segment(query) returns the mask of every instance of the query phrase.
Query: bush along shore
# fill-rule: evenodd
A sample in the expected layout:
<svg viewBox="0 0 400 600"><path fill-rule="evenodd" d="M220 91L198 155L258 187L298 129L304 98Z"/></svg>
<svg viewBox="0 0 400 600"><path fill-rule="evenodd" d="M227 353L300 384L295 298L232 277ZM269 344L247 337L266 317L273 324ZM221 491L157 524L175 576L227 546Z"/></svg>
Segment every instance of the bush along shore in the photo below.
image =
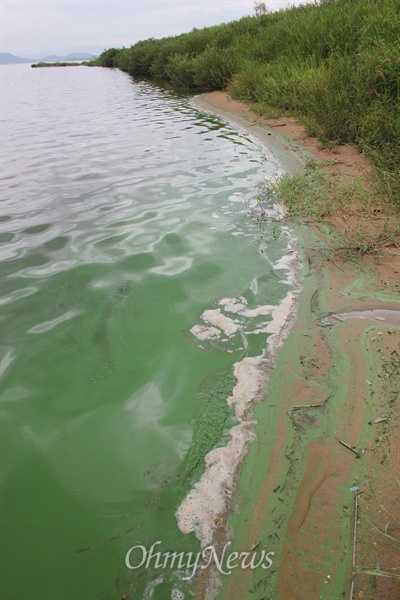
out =
<svg viewBox="0 0 400 600"><path fill-rule="evenodd" d="M31 67L34 68L56 67L60 67L81 66L86 66L90 63L83 61L85 62L54 62L50 63L44 62L35 63L31 64Z"/></svg>
<svg viewBox="0 0 400 600"><path fill-rule="evenodd" d="M233 98L252 103L262 115L271 112L271 107L279 114L292 114L301 120L309 134L316 136L325 144L355 143L360 151L371 159L385 194L396 208L400 208L400 109L399 102L400 80L400 0L325 0L317 4L308 4L276 12L244 17L240 20L171 37L141 41L129 48L105 50L91 65L118 68L137 78L150 78L169 82L175 88L210 90L226 89Z"/></svg>

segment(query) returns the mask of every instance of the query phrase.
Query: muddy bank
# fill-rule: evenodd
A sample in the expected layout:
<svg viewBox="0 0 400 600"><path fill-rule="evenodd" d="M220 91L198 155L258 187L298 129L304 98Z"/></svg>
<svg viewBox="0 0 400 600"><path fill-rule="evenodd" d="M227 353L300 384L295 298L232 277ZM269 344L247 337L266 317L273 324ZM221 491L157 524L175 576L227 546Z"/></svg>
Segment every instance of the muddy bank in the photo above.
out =
<svg viewBox="0 0 400 600"><path fill-rule="evenodd" d="M342 179L347 180L362 176L370 172L371 168L370 163L351 145L345 145L333 149L327 148L322 148L318 139L307 135L303 126L295 118L283 117L275 119L267 119L257 114L247 105L232 99L226 92L216 91L194 98L195 104L200 107L209 110L242 126L256 135L265 142L272 152L281 162L287 171L293 171L304 166L311 157L319 163L325 163L325 168L328 172L338 174Z"/></svg>
<svg viewBox="0 0 400 600"><path fill-rule="evenodd" d="M395 600L400 595L399 581L378 576L376 592L365 575L358 575L352 590L352 576L358 566L374 568L377 563L391 575L396 564L396 548L374 528L398 526L399 476L398 406L395 382L400 370L399 256L392 248L380 255L341 260L332 251L332 226L336 236L346 233L349 221L336 214L328 223L296 225L305 265L303 290L300 297L297 320L279 355L262 401L250 416L257 421L256 436L236 482L236 491L231 500L227 527L218 531L214 538L225 541L228 529L233 531L232 549L240 552L255 547L275 552L274 566L270 571L235 570L223 579L219 598L271 598L285 600L300 600L352 598ZM232 100L223 92L214 92L196 99L196 105L230 119L264 140L287 171L302 169L310 157L345 179L368 175L369 165L351 145L334 150L320 149L317 140L307 137L302 127L292 119L265 120L251 112L247 106ZM207 580L199 580L196 597L210 597ZM357 218L353 215L350 226L357 228Z"/></svg>

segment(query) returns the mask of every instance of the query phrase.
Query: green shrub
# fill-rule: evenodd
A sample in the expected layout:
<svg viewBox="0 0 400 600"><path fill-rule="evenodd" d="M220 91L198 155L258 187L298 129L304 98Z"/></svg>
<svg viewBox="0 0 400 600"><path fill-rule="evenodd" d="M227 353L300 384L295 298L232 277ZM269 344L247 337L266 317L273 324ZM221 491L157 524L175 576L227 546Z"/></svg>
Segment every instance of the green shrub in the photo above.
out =
<svg viewBox="0 0 400 600"><path fill-rule="evenodd" d="M100 66L109 68L113 68L114 66L114 60L120 51L120 50L115 48L111 48L104 51L103 51L96 61Z"/></svg>
<svg viewBox="0 0 400 600"><path fill-rule="evenodd" d="M237 61L235 53L230 49L222 49L215 47L210 47L193 60L193 80L196 87L208 89L222 89L226 87L236 68Z"/></svg>
<svg viewBox="0 0 400 600"><path fill-rule="evenodd" d="M187 56L183 56L176 54L170 57L166 68L166 72L173 86L177 88L186 88L188 89L194 87L193 74L193 59Z"/></svg>

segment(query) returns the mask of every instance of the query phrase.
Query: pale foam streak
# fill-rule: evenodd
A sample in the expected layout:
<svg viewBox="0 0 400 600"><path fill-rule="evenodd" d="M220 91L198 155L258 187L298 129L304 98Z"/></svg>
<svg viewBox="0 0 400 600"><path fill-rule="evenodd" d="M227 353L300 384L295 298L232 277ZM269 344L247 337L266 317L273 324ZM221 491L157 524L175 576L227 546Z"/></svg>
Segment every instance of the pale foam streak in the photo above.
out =
<svg viewBox="0 0 400 600"><path fill-rule="evenodd" d="M227 512L229 500L233 491L235 476L248 450L248 444L256 438L252 426L256 423L248 416L248 412L256 402L260 400L268 378L268 373L274 362L277 350L286 338L296 314L296 302L299 291L297 281L298 259L297 251L293 250L294 238L290 238L291 258L284 262L284 268L289 271L286 282L297 287L289 291L279 304L275 306L268 305L260 306L252 310L247 308L245 298L222 298L219 303L227 312L248 317L271 316L271 320L251 333L270 333L265 352L259 356L246 358L234 364L234 375L237 381L232 394L226 401L232 407L238 424L229 430L230 440L225 447L212 449L204 458L206 469L200 480L189 493L179 507L176 513L179 529L186 534L194 532L203 548L211 544L220 517ZM226 334L227 323L223 320L220 309L213 311L205 311L201 317L217 326ZM200 339L215 339L218 329L195 326L190 332ZM229 329L231 335L237 331L235 322L231 321L235 328ZM282 269L282 260L275 264L275 269Z"/></svg>

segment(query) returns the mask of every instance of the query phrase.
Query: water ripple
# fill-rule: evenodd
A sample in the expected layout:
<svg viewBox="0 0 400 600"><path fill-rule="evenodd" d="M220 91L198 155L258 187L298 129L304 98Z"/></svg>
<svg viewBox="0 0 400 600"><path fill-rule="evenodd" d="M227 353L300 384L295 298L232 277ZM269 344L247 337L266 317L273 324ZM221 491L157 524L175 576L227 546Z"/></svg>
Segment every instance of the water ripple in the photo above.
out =
<svg viewBox="0 0 400 600"><path fill-rule="evenodd" d="M276 164L268 158L260 141L193 107L189 100L145 82L135 82L119 71L97 68L31 69L29 65L3 66L2 199L0 246L2 265L0 300L3 350L0 365L4 395L1 402L4 454L2 478L7 508L5 572L9 577L5 595L23 598L28 585L32 599L53 600L55 589L63 589L66 572L75 572L68 591L71 598L116 597L115 582L124 580L124 572L116 572L115 552L119 542L87 555L88 562L78 560L77 550L143 522L143 540L164 539L169 547L181 547L174 512L190 482L179 478L179 465L186 455L194 457L197 471L209 444L219 444L231 421L226 403L233 386L232 365L243 353L258 354L269 334L260 305L276 306L287 293L288 283L276 262L287 249L286 239L275 239L267 225L263 231L247 215L247 204L257 198L256 186L261 178L276 174ZM232 315L237 331L229 334L227 307L239 296L248 309ZM214 328L215 338L208 341L191 335L199 330ZM38 564L52 566L51 580L38 568ZM24 579L15 576L21 561L24 565Z"/></svg>

